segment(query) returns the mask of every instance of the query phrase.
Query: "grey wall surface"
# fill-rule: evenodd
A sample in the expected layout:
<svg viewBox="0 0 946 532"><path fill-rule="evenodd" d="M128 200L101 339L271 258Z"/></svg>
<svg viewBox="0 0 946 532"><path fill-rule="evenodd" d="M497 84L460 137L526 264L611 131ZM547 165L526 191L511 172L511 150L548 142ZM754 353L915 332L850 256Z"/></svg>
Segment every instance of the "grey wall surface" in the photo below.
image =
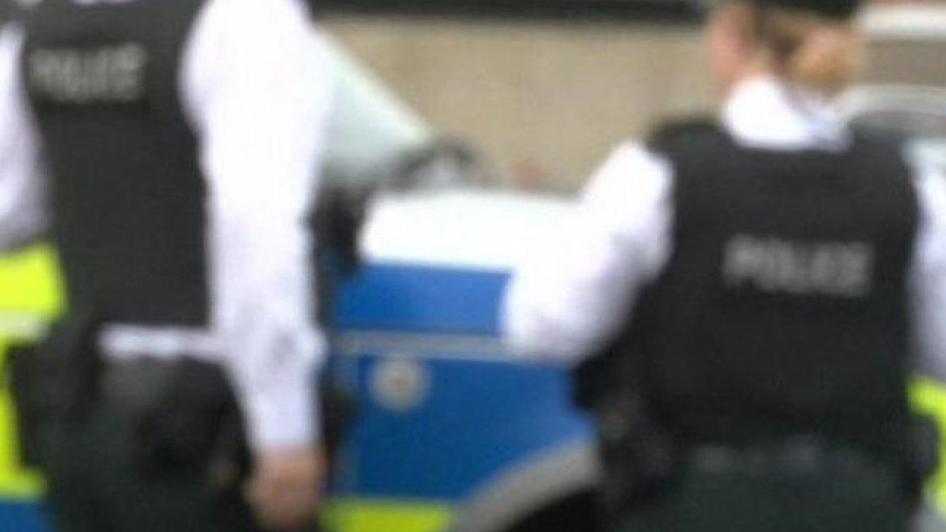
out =
<svg viewBox="0 0 946 532"><path fill-rule="evenodd" d="M368 19L331 19L329 30L370 67L436 128L455 136L468 138L492 157L499 167L517 179L567 183L584 178L620 139L636 136L648 128L659 115L708 106L712 93L703 65L699 31L676 26L665 27L605 24L462 22L454 20Z"/></svg>
<svg viewBox="0 0 946 532"><path fill-rule="evenodd" d="M711 110L715 97L706 67L701 31L696 26L619 23L463 21L459 19L334 17L327 22L330 31L437 130L470 140L490 156L498 169L518 182L570 187L583 180L619 141L644 134L660 117ZM874 60L868 78L875 81L946 85L946 70L940 67L946 41L920 42L911 39L889 40L874 45Z"/></svg>

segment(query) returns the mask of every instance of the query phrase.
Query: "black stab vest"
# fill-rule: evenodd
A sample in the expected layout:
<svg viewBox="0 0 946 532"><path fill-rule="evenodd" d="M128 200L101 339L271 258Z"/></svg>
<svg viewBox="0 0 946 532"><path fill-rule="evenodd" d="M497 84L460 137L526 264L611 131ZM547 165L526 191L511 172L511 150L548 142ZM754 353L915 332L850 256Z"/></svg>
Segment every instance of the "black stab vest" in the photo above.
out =
<svg viewBox="0 0 946 532"><path fill-rule="evenodd" d="M51 186L52 234L62 259L70 305L114 321L143 324L204 325L208 320L205 184L199 165L196 136L185 118L179 94L182 54L204 0L134 0L126 2L92 2L83 6L72 0L46 0L26 16L26 38L22 62L23 79L45 151Z"/></svg>
<svg viewBox="0 0 946 532"><path fill-rule="evenodd" d="M654 411L687 442L744 445L812 434L859 446L889 460L899 460L906 449L908 411L906 388L910 358L907 276L914 249L918 207L911 176L897 143L858 134L843 153L816 151L783 152L744 148L714 124L690 124L666 128L653 137L650 148L670 160L675 178L673 249L664 273L642 294L630 332L635 355L643 355L643 376Z"/></svg>

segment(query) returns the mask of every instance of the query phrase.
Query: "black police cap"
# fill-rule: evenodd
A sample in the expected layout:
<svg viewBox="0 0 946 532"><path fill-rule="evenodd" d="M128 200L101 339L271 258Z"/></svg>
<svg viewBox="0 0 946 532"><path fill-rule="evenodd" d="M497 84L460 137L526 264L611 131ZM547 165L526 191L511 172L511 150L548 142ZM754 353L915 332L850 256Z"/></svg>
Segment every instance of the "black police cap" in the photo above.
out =
<svg viewBox="0 0 946 532"><path fill-rule="evenodd" d="M779 7L810 12L826 16L838 18L848 18L854 15L862 4L863 0L751 0L756 4L763 6Z"/></svg>

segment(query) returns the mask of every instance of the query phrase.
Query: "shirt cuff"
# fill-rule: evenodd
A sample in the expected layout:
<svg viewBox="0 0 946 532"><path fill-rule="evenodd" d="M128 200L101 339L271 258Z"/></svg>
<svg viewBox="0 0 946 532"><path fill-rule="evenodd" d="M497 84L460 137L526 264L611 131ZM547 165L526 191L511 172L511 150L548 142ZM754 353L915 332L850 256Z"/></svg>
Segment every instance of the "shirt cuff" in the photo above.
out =
<svg viewBox="0 0 946 532"><path fill-rule="evenodd" d="M284 384L265 391L254 390L244 403L251 448L257 452L277 450L305 448L317 445L320 440L321 410L316 397L314 379L301 379L291 385Z"/></svg>

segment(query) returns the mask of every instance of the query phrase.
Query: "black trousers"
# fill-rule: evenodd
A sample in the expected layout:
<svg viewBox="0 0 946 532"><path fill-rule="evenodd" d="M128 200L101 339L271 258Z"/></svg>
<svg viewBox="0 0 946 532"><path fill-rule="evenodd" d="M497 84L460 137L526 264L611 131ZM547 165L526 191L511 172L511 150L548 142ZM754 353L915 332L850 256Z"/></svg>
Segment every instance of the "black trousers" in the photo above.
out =
<svg viewBox="0 0 946 532"><path fill-rule="evenodd" d="M616 532L908 532L912 507L903 492L899 476L882 467L865 464L846 463L825 464L813 469L793 470L789 468L725 468L713 471L691 466L674 489L666 496L628 512L615 529Z"/></svg>
<svg viewBox="0 0 946 532"><path fill-rule="evenodd" d="M102 400L81 420L51 425L46 431L47 469L50 508L58 532L258 532L250 511L237 488L221 493L211 488L203 471L193 468L176 470L156 471L144 467L136 457L135 418L117 401Z"/></svg>

